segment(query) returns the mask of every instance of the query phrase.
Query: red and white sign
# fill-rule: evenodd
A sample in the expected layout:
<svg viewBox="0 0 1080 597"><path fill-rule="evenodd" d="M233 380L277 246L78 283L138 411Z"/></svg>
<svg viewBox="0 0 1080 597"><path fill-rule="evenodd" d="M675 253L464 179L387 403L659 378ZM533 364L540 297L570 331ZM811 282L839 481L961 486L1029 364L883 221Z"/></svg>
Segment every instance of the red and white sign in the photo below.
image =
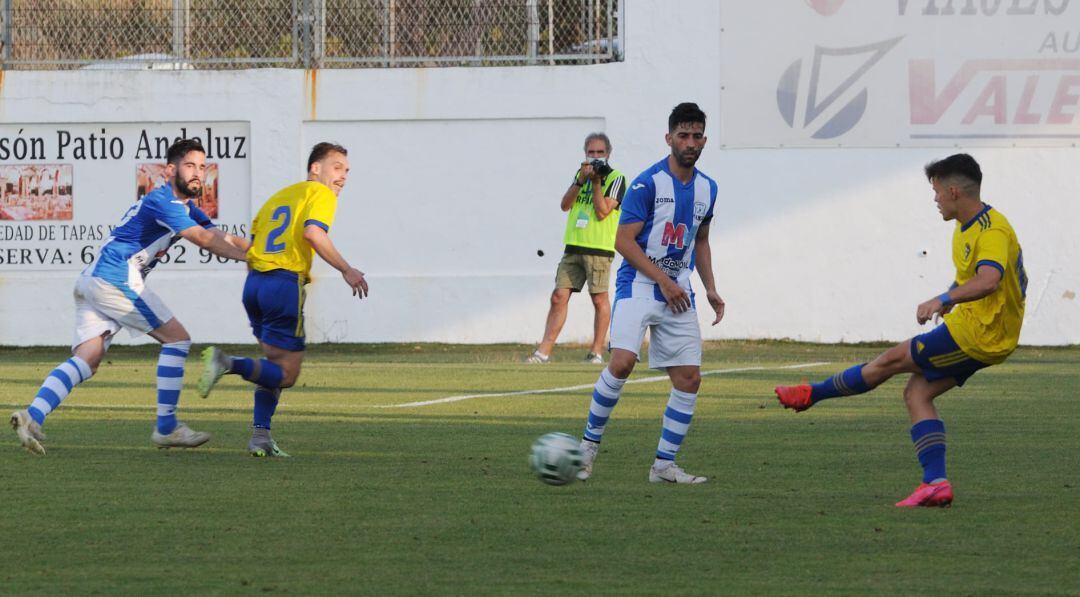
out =
<svg viewBox="0 0 1080 597"><path fill-rule="evenodd" d="M808 0L804 3L738 3L725 3L721 37L722 143L736 147L821 146L1074 146L1080 137L1080 0L907 0L848 3L825 0Z"/></svg>

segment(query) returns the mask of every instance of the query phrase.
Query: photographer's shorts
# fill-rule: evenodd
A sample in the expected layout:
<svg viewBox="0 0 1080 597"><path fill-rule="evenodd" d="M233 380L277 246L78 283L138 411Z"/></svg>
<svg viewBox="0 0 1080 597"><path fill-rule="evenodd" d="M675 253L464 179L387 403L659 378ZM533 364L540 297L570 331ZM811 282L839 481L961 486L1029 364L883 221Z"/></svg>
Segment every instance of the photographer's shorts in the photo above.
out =
<svg viewBox="0 0 1080 597"><path fill-rule="evenodd" d="M580 292L587 280L590 294L599 294L609 291L610 273L613 257L565 253L558 266L555 283L557 289L568 288L575 292Z"/></svg>

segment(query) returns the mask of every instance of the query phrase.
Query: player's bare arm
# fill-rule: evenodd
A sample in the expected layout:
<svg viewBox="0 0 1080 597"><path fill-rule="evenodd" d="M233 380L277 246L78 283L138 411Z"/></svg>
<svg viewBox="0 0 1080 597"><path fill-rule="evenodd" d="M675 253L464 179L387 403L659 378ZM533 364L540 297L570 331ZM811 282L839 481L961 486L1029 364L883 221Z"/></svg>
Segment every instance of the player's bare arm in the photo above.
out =
<svg viewBox="0 0 1080 597"><path fill-rule="evenodd" d="M716 325L723 319L726 305L716 290L711 259L711 247L709 243L709 232L710 224L704 224L699 227L695 240L695 259L699 276L706 290L706 296L716 315L711 325Z"/></svg>
<svg viewBox="0 0 1080 597"><path fill-rule="evenodd" d="M991 294L996 291L1003 275L997 268L987 265L983 265L977 269L975 276L963 284L949 290L942 296L935 297L920 304L917 308L917 320L920 325L925 323L937 315L944 315L954 304L975 301ZM944 301L944 296L948 296L948 301Z"/></svg>
<svg viewBox="0 0 1080 597"><path fill-rule="evenodd" d="M247 238L235 236L224 231L219 228L212 228L211 231L216 235L221 237L227 242L235 247L240 249L246 252L250 248L251 243Z"/></svg>
<svg viewBox="0 0 1080 597"><path fill-rule="evenodd" d="M307 225L304 229L304 238L321 258L341 273L345 281L353 291L353 295L362 299L368 295L368 285L364 277L364 273L350 266L334 245L326 231L317 225Z"/></svg>
<svg viewBox="0 0 1080 597"><path fill-rule="evenodd" d="M192 226L180 232L180 236L198 246L206 249L218 256L240 261L247 261L246 248L242 249L227 241L224 233L219 230L215 231L198 226Z"/></svg>
<svg viewBox="0 0 1080 597"><path fill-rule="evenodd" d="M635 239L644 227L644 222L635 222L628 224L620 224L617 230L615 248L636 270L644 274L657 283L670 308L675 313L681 313L687 311L691 306L690 298L686 291L673 281L648 258Z"/></svg>

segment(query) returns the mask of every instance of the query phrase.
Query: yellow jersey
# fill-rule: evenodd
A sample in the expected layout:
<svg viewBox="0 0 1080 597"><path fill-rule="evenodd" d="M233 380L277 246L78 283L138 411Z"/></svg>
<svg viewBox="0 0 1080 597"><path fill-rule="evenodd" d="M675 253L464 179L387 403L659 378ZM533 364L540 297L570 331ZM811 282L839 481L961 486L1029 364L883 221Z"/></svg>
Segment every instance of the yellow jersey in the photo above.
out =
<svg viewBox="0 0 1080 597"><path fill-rule="evenodd" d="M976 217L965 223L957 222L952 244L954 264L957 270L955 282L960 285L973 278L979 266L992 266L1001 272L1002 278L995 292L978 300L958 304L945 318L945 324L959 347L972 358L990 364L1001 363L1017 346L1024 315L1027 280L1021 248L1015 233L1008 221L1002 214L987 205Z"/></svg>
<svg viewBox="0 0 1080 597"><path fill-rule="evenodd" d="M286 187L275 194L261 207L252 223L252 244L249 254L250 267L258 271L285 270L295 272L304 283L308 280L314 253L313 248L303 236L305 227L313 224L327 231L332 226L336 210L337 198L331 189L319 182L307 181Z"/></svg>

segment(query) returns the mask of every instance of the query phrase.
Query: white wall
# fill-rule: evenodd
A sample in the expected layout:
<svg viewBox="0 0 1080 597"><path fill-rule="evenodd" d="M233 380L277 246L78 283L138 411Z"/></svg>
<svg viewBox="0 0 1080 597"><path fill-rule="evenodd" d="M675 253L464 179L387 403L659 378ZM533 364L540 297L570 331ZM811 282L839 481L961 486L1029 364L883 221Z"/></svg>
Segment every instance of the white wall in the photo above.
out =
<svg viewBox="0 0 1080 597"><path fill-rule="evenodd" d="M303 177L307 149L318 140L336 140L350 147L352 171L331 236L349 259L368 274L372 295L358 303L332 270L320 264L308 297L307 318L309 341L529 342L539 340L561 245L564 217L557 204L580 157L583 136L596 128L607 131L614 143L613 165L632 175L666 155L663 136L670 107L683 100L697 101L710 116L710 144L698 166L718 180L721 192L711 236L719 289L729 304L725 322L705 331L707 338L790 338L818 341L898 340L917 332L915 305L945 289L951 280L949 241L953 224L941 222L920 168L954 149L908 142L904 147L782 147L766 139L729 138L720 125L741 118L725 108L733 93L761 93L761 102L775 102L777 72L768 89L731 89L724 60L755 61L725 46L721 5L711 0L633 1L626 6L626 61L607 65L503 68L206 72L6 72L0 88L0 123L199 122L249 122L252 147L250 196L251 213L274 191ZM1080 343L1080 252L1073 222L1080 221L1078 157L1074 142L1051 147L971 146L986 174L984 197L1009 217L1020 236L1031 281L1023 342L1034 344ZM70 340L72 270L0 269L0 344L64 344ZM250 338L240 301L243 273L234 269L175 271L160 266L148 280L198 341L248 342ZM591 309L586 299L575 296L562 341L585 341L591 332ZM804 3L786 2L783 10L809 10ZM868 110L890 101L871 94ZM772 18L763 8L761 27ZM773 11L780 2L762 2Z"/></svg>

